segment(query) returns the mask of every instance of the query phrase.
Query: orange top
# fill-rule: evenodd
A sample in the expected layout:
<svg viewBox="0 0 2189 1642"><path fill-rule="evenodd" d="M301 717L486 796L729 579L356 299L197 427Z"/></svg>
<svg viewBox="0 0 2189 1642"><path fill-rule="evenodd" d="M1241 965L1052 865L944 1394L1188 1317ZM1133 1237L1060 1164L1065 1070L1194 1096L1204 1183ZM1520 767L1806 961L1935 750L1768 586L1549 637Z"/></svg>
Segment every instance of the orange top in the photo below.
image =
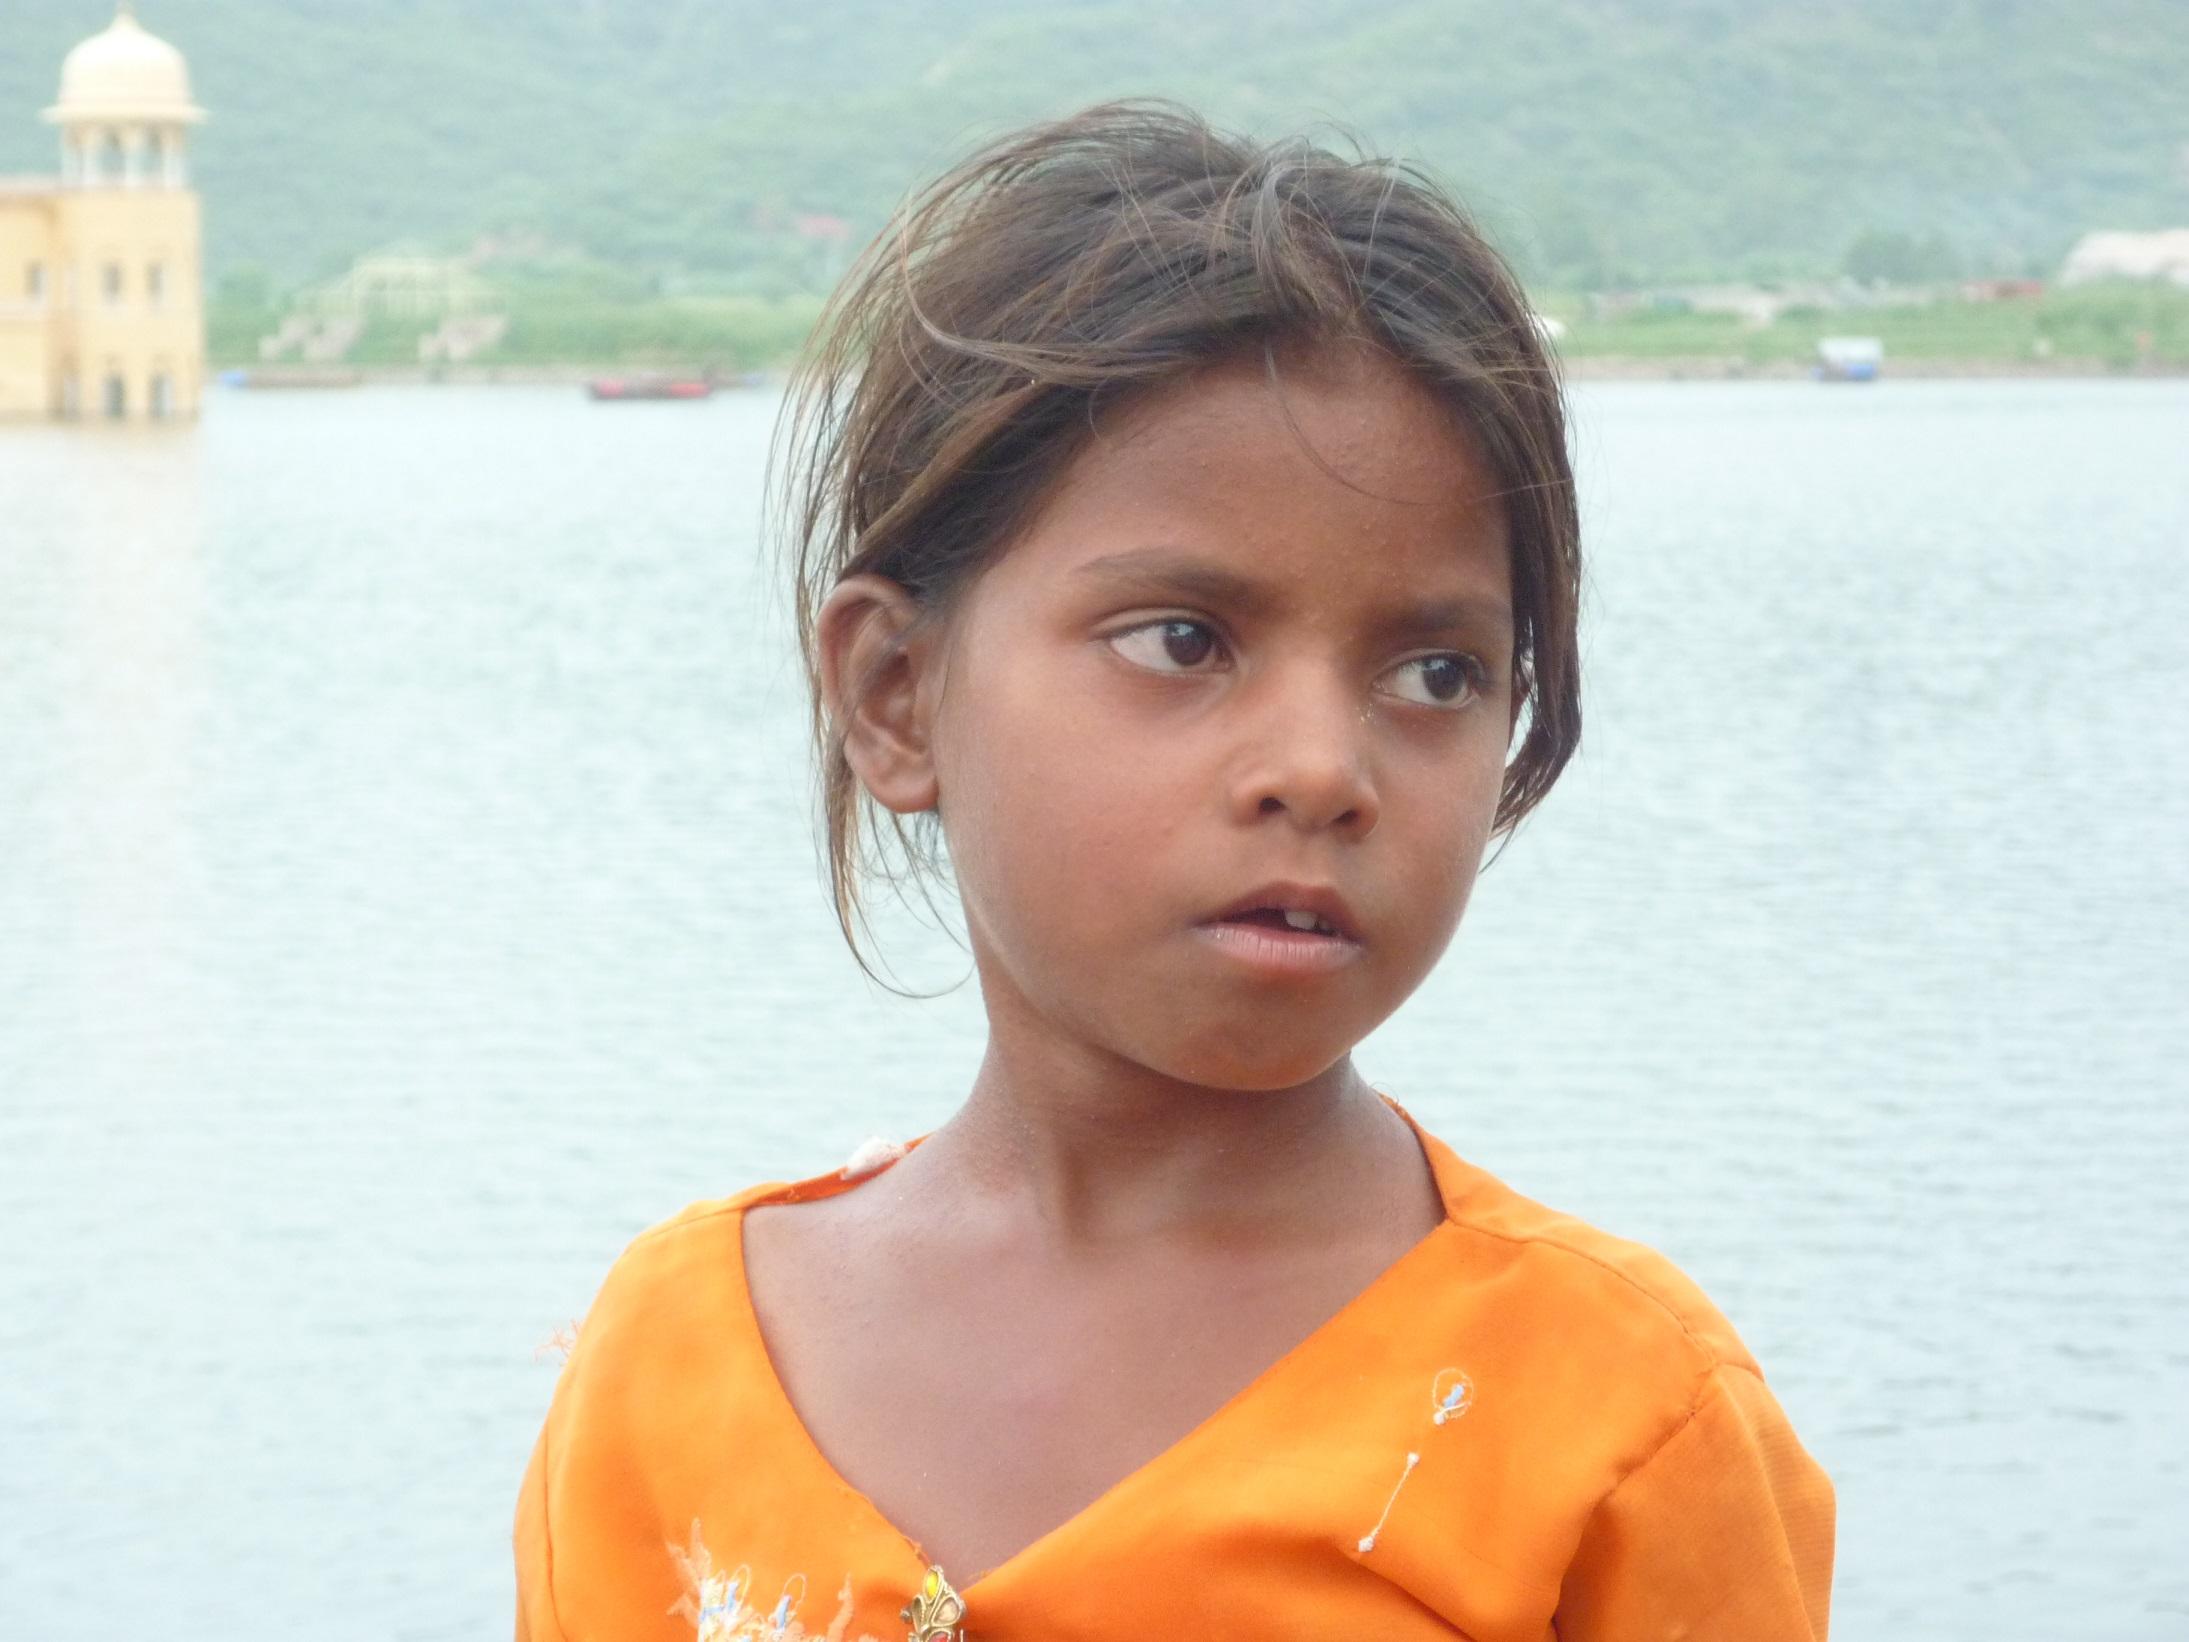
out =
<svg viewBox="0 0 2189 1642"><path fill-rule="evenodd" d="M1833 1488L1800 1444L1734 1330L1698 1289L1662 1257L1535 1204L1466 1162L1408 1117L1429 1159L1448 1217L1357 1296L1190 1433L1000 1567L959 1588L968 1642L1084 1642L1181 1637L1473 1638L1477 1642L1823 1639L1833 1556ZM920 1551L830 1465L803 1426L771 1365L745 1283L741 1228L746 1207L853 1190L860 1180L833 1173L695 1205L635 1239L608 1275L564 1367L520 1490L515 1526L519 1642L639 1638L897 1641L927 1569Z"/></svg>

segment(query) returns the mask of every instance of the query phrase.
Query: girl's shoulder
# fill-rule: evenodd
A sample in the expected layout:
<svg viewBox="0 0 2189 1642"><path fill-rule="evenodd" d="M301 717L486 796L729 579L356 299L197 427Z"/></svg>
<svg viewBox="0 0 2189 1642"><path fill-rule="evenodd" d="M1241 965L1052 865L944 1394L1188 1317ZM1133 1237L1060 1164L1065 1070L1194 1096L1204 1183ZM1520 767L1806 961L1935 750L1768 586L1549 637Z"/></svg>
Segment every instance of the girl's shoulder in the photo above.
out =
<svg viewBox="0 0 2189 1642"><path fill-rule="evenodd" d="M720 1198L698 1200L633 1236L611 1264L577 1333L569 1361L614 1348L619 1355L631 1348L640 1334L673 1350L679 1321L709 1328L735 1309L743 1284L741 1222L745 1211L761 1203L801 1202L840 1194L909 1149L908 1145L870 1139L844 1165L802 1179L761 1181Z"/></svg>
<svg viewBox="0 0 2189 1642"><path fill-rule="evenodd" d="M1598 1341L1612 1350L1641 1348L1641 1358L1662 1360L1675 1377L1703 1376L1723 1366L1758 1373L1756 1361L1724 1313L1695 1280L1658 1250L1538 1201L1460 1156L1440 1138L1420 1130L1455 1232L1453 1275L1470 1287L1496 1280L1508 1299L1570 1338Z"/></svg>
<svg viewBox="0 0 2189 1642"><path fill-rule="evenodd" d="M1740 1336L1701 1287L1661 1252L1533 1200L1432 1141L1429 1152L1446 1189L1455 1295L1497 1295L1494 1325L1475 1312L1469 1397L1475 1436L1495 1435L1509 1461L1497 1474L1543 1484L1535 1516L1558 1527L1556 1630L1569 1638L1692 1635L1822 1639L1829 1611L1836 1505L1831 1480L1803 1446ZM1442 1522L1466 1520L1468 1479L1457 1466L1439 1474L1424 1469ZM1513 1417L1497 1428L1476 1423L1500 1405Z"/></svg>

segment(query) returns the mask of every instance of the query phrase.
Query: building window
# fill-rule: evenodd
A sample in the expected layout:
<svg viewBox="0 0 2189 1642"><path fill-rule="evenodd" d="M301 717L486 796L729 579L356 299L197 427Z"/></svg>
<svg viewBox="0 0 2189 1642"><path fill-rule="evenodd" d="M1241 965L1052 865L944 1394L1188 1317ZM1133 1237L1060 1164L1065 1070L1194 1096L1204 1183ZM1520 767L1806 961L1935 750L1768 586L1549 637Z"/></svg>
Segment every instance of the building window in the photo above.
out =
<svg viewBox="0 0 2189 1642"><path fill-rule="evenodd" d="M164 420L172 415L172 392L169 375L163 371L153 374L148 385L148 414L155 419Z"/></svg>
<svg viewBox="0 0 2189 1642"><path fill-rule="evenodd" d="M104 382L103 401L103 413L110 419L124 419L128 413L128 401L126 380L118 370L110 370Z"/></svg>
<svg viewBox="0 0 2189 1642"><path fill-rule="evenodd" d="M146 272L146 298L149 306L157 307L162 304L164 297L164 263L154 262L147 265Z"/></svg>
<svg viewBox="0 0 2189 1642"><path fill-rule="evenodd" d="M31 261L26 266L24 290L27 301L33 304L43 303L45 295L45 266L41 261Z"/></svg>
<svg viewBox="0 0 2189 1642"><path fill-rule="evenodd" d="M80 390L75 361L65 359L61 363L59 385L59 413L64 418L73 420L80 412Z"/></svg>
<svg viewBox="0 0 2189 1642"><path fill-rule="evenodd" d="M110 263L103 266L101 278L102 297L109 306L118 305L122 299L123 273L119 263Z"/></svg>

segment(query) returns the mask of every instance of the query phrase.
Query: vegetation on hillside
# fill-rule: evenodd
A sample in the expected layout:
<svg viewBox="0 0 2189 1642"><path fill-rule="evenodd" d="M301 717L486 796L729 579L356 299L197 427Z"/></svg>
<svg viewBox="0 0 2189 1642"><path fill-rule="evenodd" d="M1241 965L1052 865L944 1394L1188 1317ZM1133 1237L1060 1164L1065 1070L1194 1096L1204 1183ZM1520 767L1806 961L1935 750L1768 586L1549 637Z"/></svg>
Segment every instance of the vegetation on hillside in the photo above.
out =
<svg viewBox="0 0 2189 1642"><path fill-rule="evenodd" d="M1185 8L1159 0L841 0L790 8L765 0L586 0L519 8L497 0L378 0L370 7L307 6L304 0L142 0L142 21L183 48L212 119L195 139L214 271L263 267L279 285L332 273L356 254L405 236L456 248L483 233L523 233L634 269L706 271L741 282L734 294L772 301L825 284L835 263L798 218L828 214L867 235L906 186L1000 126L1118 94L1175 94L1227 121L1271 132L1321 118L1347 122L1455 182L1536 282L1575 289L1699 277L2049 272L2080 231L2189 222L2189 35L2176 0L1844 0L1657 0L1636 6L1605 0L1223 0ZM36 122L65 49L109 16L108 0L5 0L0 19L0 171L47 166L52 136Z"/></svg>

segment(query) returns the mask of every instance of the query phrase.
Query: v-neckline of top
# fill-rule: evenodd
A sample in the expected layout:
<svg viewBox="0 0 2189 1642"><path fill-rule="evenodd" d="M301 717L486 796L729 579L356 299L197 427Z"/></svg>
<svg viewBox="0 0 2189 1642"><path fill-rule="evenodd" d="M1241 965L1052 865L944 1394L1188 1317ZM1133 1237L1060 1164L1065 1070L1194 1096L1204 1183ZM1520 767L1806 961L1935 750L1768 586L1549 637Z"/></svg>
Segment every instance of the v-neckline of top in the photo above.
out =
<svg viewBox="0 0 2189 1642"><path fill-rule="evenodd" d="M1268 1395L1268 1388L1297 1370L1300 1363L1374 1307L1455 1225L1466 1165L1386 1092L1377 1094L1406 1122L1431 1169L1444 1217L1336 1310L1173 1442L1116 1479L1091 1500L967 1584L951 1583L970 1611L975 1599L1016 1578L1057 1543L1117 1508L1121 1497L1144 1491L1155 1477L1174 1469L1243 1407ZM905 1590L914 1591L931 1563L918 1543L886 1516L872 1499L840 1472L821 1449L780 1379L757 1317L745 1264L744 1217L749 1208L835 1196L876 1179L928 1137L923 1134L905 1143L903 1153L875 1171L847 1179L840 1171L754 1191L731 1214L729 1271L734 1287L734 1324L742 1345L753 1354L758 1381L775 1420L791 1432L803 1459L828 1486L846 1495L877 1536L901 1549L908 1571Z"/></svg>

